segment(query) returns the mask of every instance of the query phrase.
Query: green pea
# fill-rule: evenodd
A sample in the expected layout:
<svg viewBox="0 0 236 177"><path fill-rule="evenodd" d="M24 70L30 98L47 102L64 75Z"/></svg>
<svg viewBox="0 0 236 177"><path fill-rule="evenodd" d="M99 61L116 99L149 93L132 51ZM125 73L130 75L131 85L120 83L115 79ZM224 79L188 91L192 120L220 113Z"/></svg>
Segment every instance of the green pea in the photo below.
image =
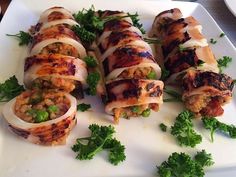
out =
<svg viewBox="0 0 236 177"><path fill-rule="evenodd" d="M131 106L131 111L134 113L140 113L140 111L141 111L139 106L133 106L132 108Z"/></svg>
<svg viewBox="0 0 236 177"><path fill-rule="evenodd" d="M47 108L47 109L49 113L53 113L58 112L59 108L55 105L52 105Z"/></svg>
<svg viewBox="0 0 236 177"><path fill-rule="evenodd" d="M142 112L142 116L145 117L149 117L151 112L150 108L147 109Z"/></svg>
<svg viewBox="0 0 236 177"><path fill-rule="evenodd" d="M152 71L148 73L147 78L148 79L156 79L156 73L153 71Z"/></svg>
<svg viewBox="0 0 236 177"><path fill-rule="evenodd" d="M35 119L34 117L36 123L38 123L46 121L49 119L49 113L47 111L41 110L37 110L36 115Z"/></svg>

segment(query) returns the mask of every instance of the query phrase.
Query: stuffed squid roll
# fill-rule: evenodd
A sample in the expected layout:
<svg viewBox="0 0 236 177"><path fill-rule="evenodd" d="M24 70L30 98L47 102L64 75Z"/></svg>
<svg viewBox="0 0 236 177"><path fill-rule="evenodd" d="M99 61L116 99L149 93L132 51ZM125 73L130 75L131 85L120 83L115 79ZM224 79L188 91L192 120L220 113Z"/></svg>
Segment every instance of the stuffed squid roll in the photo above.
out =
<svg viewBox="0 0 236 177"><path fill-rule="evenodd" d="M72 30L62 25L58 25L50 28L48 28L37 34L33 37L32 44L30 51L30 55L43 54L55 53L72 56L76 57L83 58L87 55L85 49L81 43L80 39L75 34Z"/></svg>
<svg viewBox="0 0 236 177"><path fill-rule="evenodd" d="M185 76L184 76L182 85L183 89L183 93L182 98L187 109L188 109L197 114L204 116L218 116L222 115L224 111L222 105L228 103L232 98L232 91L234 86L233 79L228 76L224 74L220 74L209 71L189 70Z"/></svg>
<svg viewBox="0 0 236 177"><path fill-rule="evenodd" d="M34 90L28 91L30 90L24 92L6 104L3 109L3 113L4 117L8 123L10 128L14 133L30 142L37 144L46 145L56 145L65 144L67 137L72 129L76 123L75 115L77 102L75 98L69 94L64 92L46 91Z"/></svg>
<svg viewBox="0 0 236 177"><path fill-rule="evenodd" d="M47 28L58 25L64 25L68 28L70 28L75 25L79 25L75 20L71 12L70 12L66 9L62 7L53 7L49 9L48 9L41 14L39 21L36 25L31 27L30 31L33 35Z"/></svg>
<svg viewBox="0 0 236 177"><path fill-rule="evenodd" d="M37 55L30 57L26 58L24 70L25 71L24 78L24 82L27 88L31 88L36 86L39 87L52 89L53 88L70 92L78 88L82 93L82 85L86 85L87 71L85 62L79 59L73 57L56 54L46 54L42 55Z"/></svg>
<svg viewBox="0 0 236 177"><path fill-rule="evenodd" d="M111 80L113 80L117 78L129 78L150 79L159 79L161 74L161 70L159 66L156 62L152 54L146 48L138 46L126 45L128 46L121 47L119 48L104 60L102 64L103 64L104 73L106 80L106 81ZM150 73L154 77L149 77Z"/></svg>
<svg viewBox="0 0 236 177"><path fill-rule="evenodd" d="M105 107L105 111L109 114L114 115L114 120L117 124L120 117L126 117L124 118L135 117L141 115L145 117L148 111L150 115L150 110L158 111L160 106L163 102L162 98L163 96L163 82L156 80L134 79L124 79L112 81L106 84L107 98L107 102Z"/></svg>

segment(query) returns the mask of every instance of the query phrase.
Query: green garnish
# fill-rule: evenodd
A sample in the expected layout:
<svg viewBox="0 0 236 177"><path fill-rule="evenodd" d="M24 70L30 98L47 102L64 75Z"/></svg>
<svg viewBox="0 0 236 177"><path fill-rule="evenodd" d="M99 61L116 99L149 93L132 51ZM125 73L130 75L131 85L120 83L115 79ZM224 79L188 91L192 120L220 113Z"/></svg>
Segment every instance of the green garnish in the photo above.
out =
<svg viewBox="0 0 236 177"><path fill-rule="evenodd" d="M79 26L80 25L76 25L72 27L73 32L74 31L77 36L79 36L79 37L83 43L90 44L94 41L96 37L95 33L93 33L89 31L84 28Z"/></svg>
<svg viewBox="0 0 236 177"><path fill-rule="evenodd" d="M212 38L210 40L211 45L212 44L216 44L217 42L218 41Z"/></svg>
<svg viewBox="0 0 236 177"><path fill-rule="evenodd" d="M95 58L91 56L86 56L84 59L84 60L86 63L88 67L92 67L92 68L97 66L97 62Z"/></svg>
<svg viewBox="0 0 236 177"><path fill-rule="evenodd" d="M224 37L225 35L226 34L222 32L219 36L220 37Z"/></svg>
<svg viewBox="0 0 236 177"><path fill-rule="evenodd" d="M161 70L162 70L161 76L161 80L164 81L169 77L170 73L169 69L168 71L164 66Z"/></svg>
<svg viewBox="0 0 236 177"><path fill-rule="evenodd" d="M234 78L233 83L236 84L236 79L235 80Z"/></svg>
<svg viewBox="0 0 236 177"><path fill-rule="evenodd" d="M77 110L83 112L84 112L91 108L91 105L89 104L82 103L78 105L77 106Z"/></svg>
<svg viewBox="0 0 236 177"><path fill-rule="evenodd" d="M149 44L161 44L161 40L152 38L144 38L144 41L148 43Z"/></svg>
<svg viewBox="0 0 236 177"><path fill-rule="evenodd" d="M86 81L87 81L87 83L89 86L87 93L90 95L96 95L96 87L100 79L100 74L97 72L91 72L93 73L89 73L89 74Z"/></svg>
<svg viewBox="0 0 236 177"><path fill-rule="evenodd" d="M58 112L59 108L55 105L52 105L47 108L47 109L49 113L53 113Z"/></svg>
<svg viewBox="0 0 236 177"><path fill-rule="evenodd" d="M26 112L30 115L31 115L36 123L44 122L48 120L49 120L49 113L47 111L34 109L31 109Z"/></svg>
<svg viewBox="0 0 236 177"><path fill-rule="evenodd" d="M152 80L156 78L156 72L152 71L148 73L147 78L148 79L152 79Z"/></svg>
<svg viewBox="0 0 236 177"><path fill-rule="evenodd" d="M0 102L6 102L17 96L25 90L23 86L21 85L19 85L18 81L15 76L13 76L11 77L3 83L0 84Z"/></svg>
<svg viewBox="0 0 236 177"><path fill-rule="evenodd" d="M106 22L113 20L118 20L126 17L130 17L132 21L134 26L140 29L140 31L144 34L145 32L143 28L142 29L142 24L139 22L138 15L137 13L133 14L129 14L129 12L127 16L110 16L103 18L100 17L96 15L96 12L94 6L93 6L87 10L85 9L83 9L77 13L73 15L75 19L81 26L83 28L92 33L94 33L102 31Z"/></svg>
<svg viewBox="0 0 236 177"><path fill-rule="evenodd" d="M222 56L224 57L217 60L218 66L219 70L220 68L220 73L222 73L223 68L224 68L228 67L228 65L231 61L232 63L232 58L228 56Z"/></svg>
<svg viewBox="0 0 236 177"><path fill-rule="evenodd" d="M198 134L194 131L193 126L192 120L194 117L193 113L187 110L186 110L182 112L176 117L176 119L174 124L171 128L171 134L176 138L178 142L181 146L183 145L187 146L194 147L198 144L201 143L202 139L201 135Z"/></svg>
<svg viewBox="0 0 236 177"><path fill-rule="evenodd" d="M21 31L17 34L13 34L15 35L9 34L5 34L8 36L16 37L19 41L19 45L21 46L24 45L28 45L32 40L32 36L27 32Z"/></svg>
<svg viewBox="0 0 236 177"><path fill-rule="evenodd" d="M151 109L149 108L148 108L142 112L142 117L149 117L151 113Z"/></svg>
<svg viewBox="0 0 236 177"><path fill-rule="evenodd" d="M132 14L128 13L128 16L130 16L132 20L134 26L138 28L142 33L143 34L145 34L146 33L144 29L142 24L140 22L138 16L139 16L137 12L136 13L131 15Z"/></svg>
<svg viewBox="0 0 236 177"><path fill-rule="evenodd" d="M203 125L206 129L210 130L211 134L210 133L211 137L211 140L213 143L214 139L214 133L217 131L230 135L228 136L235 139L236 137L236 127L233 125L228 125L219 121L214 117L203 117L202 119Z"/></svg>
<svg viewBox="0 0 236 177"><path fill-rule="evenodd" d="M91 131L91 137L79 138L76 140L76 144L72 146L72 150L77 153L76 159L83 160L92 160L95 155L104 150L110 151L108 156L109 162L113 164L113 165L117 165L118 164L126 159L125 153L125 149L124 145L121 145L120 141L116 140L113 136L115 132L115 131L114 127L110 125L108 126L101 126L94 124L93 124L89 126L89 130Z"/></svg>
<svg viewBox="0 0 236 177"><path fill-rule="evenodd" d="M198 151L193 160L188 154L183 153L179 153L175 152L170 155L167 161L164 161L161 165L157 167L158 169L158 173L160 177L202 177L205 175L204 170L203 168L209 166L213 165L215 163L212 161L212 157L211 154L207 154L204 149L203 151L199 152Z"/></svg>
<svg viewBox="0 0 236 177"><path fill-rule="evenodd" d="M164 132L168 131L167 130L167 126L163 123L159 124L160 129Z"/></svg>
<svg viewBox="0 0 236 177"><path fill-rule="evenodd" d="M179 47L179 51L182 52L186 50L188 48L184 47L181 43L178 47Z"/></svg>
<svg viewBox="0 0 236 177"><path fill-rule="evenodd" d="M182 102L182 98L181 94L175 91L170 89L164 88L164 92L170 95L172 98L168 98L163 100L165 102Z"/></svg>
<svg viewBox="0 0 236 177"><path fill-rule="evenodd" d="M138 113L138 115L141 111L140 107L138 106L133 106L132 105L131 110L133 113Z"/></svg>

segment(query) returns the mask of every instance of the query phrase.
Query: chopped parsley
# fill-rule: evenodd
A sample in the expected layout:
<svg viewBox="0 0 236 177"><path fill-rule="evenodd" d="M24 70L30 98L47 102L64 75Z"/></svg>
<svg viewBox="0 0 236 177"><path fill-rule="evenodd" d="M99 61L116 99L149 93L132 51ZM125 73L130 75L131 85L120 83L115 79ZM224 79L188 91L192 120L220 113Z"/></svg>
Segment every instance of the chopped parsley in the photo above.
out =
<svg viewBox="0 0 236 177"><path fill-rule="evenodd" d="M221 38L225 36L225 33L222 32L219 36Z"/></svg>
<svg viewBox="0 0 236 177"><path fill-rule="evenodd" d="M77 110L83 112L84 112L91 108L91 105L89 104L82 103L78 105L77 106Z"/></svg>
<svg viewBox="0 0 236 177"><path fill-rule="evenodd" d="M87 66L92 68L97 66L98 65L96 59L92 56L86 56L84 59L85 63L86 61Z"/></svg>
<svg viewBox="0 0 236 177"><path fill-rule="evenodd" d="M97 72L93 72L89 73L89 74L86 81L87 81L87 83L89 87L87 91L88 94L91 95L96 95L96 87L100 79L100 74Z"/></svg>
<svg viewBox="0 0 236 177"><path fill-rule="evenodd" d="M212 44L216 44L217 42L218 41L212 38L210 40L211 45Z"/></svg>
<svg viewBox="0 0 236 177"><path fill-rule="evenodd" d="M220 73L222 73L223 68L229 67L228 66L228 64L232 62L232 58L228 56L222 56L224 57L217 60L219 71L220 69Z"/></svg>
<svg viewBox="0 0 236 177"><path fill-rule="evenodd" d="M167 130L167 126L163 123L159 124L160 129L164 132L168 131Z"/></svg>

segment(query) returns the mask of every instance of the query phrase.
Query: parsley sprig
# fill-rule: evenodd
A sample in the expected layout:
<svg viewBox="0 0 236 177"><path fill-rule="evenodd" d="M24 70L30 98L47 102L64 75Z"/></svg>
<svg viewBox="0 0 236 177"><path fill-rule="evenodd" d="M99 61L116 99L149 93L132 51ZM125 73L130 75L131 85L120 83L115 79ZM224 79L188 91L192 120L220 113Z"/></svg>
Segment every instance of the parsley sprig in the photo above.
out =
<svg viewBox="0 0 236 177"><path fill-rule="evenodd" d="M8 80L7 79L4 83L0 84L0 102L6 102L17 96L25 90L23 86L21 85L19 85L18 81L15 76L10 77Z"/></svg>
<svg viewBox="0 0 236 177"><path fill-rule="evenodd" d="M91 137L79 138L76 140L76 144L72 146L72 150L77 153L76 159L83 160L92 160L95 155L104 150L110 151L109 152L109 162L113 164L114 165L118 165L118 164L126 159L125 152L125 148L117 139L113 138L115 131L114 127L110 125L108 126L100 126L96 124L93 124L89 126L89 130L91 131Z"/></svg>
<svg viewBox="0 0 236 177"><path fill-rule="evenodd" d="M216 131L224 133L229 135L229 137L234 138L236 138L236 127L233 125L228 125L219 121L214 117L203 117L202 120L203 124L206 129L210 130L211 133L210 134L212 143L214 140L214 134Z"/></svg>
<svg viewBox="0 0 236 177"><path fill-rule="evenodd" d="M171 134L176 138L178 142L181 146L183 145L187 146L194 147L198 144L201 143L202 139L201 135L197 134L193 128L193 126L192 119L194 118L194 114L191 112L187 110L181 112L176 118L174 125L171 128Z"/></svg>
<svg viewBox="0 0 236 177"><path fill-rule="evenodd" d="M99 81L101 76L100 75L99 73L95 71L96 72L93 72L89 73L88 78L87 76L87 80L86 80L89 87L87 90L87 94L90 95L96 95L96 87Z"/></svg>
<svg viewBox="0 0 236 177"><path fill-rule="evenodd" d="M220 68L220 73L222 73L223 69L224 68L228 67L228 64L232 62L232 58L228 56L222 56L224 57L217 60L218 66L219 70Z"/></svg>
<svg viewBox="0 0 236 177"><path fill-rule="evenodd" d="M187 154L185 153L179 153L175 152L170 155L167 161L164 161L161 165L157 167L158 169L158 173L160 177L202 177L205 175L204 171L204 167L210 166L214 164L213 160L212 159L212 155L205 152L207 151L203 150L202 150L195 155L193 159Z"/></svg>
<svg viewBox="0 0 236 177"><path fill-rule="evenodd" d="M21 31L17 34L7 34L5 35L15 37L19 40L19 44L20 46L27 45L32 41L32 36L27 32Z"/></svg>

